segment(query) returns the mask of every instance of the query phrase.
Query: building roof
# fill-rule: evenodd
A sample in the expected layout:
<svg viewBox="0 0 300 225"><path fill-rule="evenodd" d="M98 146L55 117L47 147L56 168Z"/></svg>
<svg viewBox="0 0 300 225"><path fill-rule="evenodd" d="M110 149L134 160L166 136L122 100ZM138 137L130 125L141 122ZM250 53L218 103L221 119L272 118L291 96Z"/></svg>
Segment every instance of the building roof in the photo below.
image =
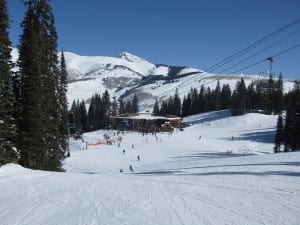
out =
<svg viewBox="0 0 300 225"><path fill-rule="evenodd" d="M111 116L111 118L126 119L133 119L137 120L141 119L148 120L156 120L160 119L169 120L179 120L182 118L172 115L167 115L161 116L163 115L158 115L151 113L128 113L126 114L121 114L117 116Z"/></svg>

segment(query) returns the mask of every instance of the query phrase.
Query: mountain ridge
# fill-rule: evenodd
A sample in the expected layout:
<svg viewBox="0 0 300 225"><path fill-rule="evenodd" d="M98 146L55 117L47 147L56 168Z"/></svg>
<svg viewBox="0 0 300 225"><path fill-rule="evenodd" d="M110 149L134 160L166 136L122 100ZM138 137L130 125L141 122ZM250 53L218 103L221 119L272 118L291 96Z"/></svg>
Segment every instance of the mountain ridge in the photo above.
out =
<svg viewBox="0 0 300 225"><path fill-rule="evenodd" d="M69 104L71 106L72 100L81 99L88 101L96 93L102 94L107 89L112 98L124 97L125 101L131 99L135 93L138 97L141 111L147 111L152 110L155 100L162 102L175 94L176 88L181 99L188 94L191 88L199 88L203 85L212 89L216 87L218 80L221 86L228 83L233 91L237 82L243 77L247 86L253 81L261 79L267 79L267 77L258 75L232 75L230 74L222 75L206 73L205 71L185 66L172 66L164 64L155 64L150 62L145 59L130 53L126 51L121 53L117 57L105 56L81 56L70 51L64 52L69 79L68 91L67 95ZM293 88L293 82L284 79L284 88L286 92ZM12 50L12 60L16 62L18 55L17 48Z"/></svg>

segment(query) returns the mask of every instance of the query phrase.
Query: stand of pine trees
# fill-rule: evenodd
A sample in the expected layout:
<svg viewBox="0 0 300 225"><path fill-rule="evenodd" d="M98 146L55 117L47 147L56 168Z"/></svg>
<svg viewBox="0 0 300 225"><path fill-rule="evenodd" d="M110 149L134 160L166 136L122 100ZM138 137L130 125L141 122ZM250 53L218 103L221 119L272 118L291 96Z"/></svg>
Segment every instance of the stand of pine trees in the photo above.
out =
<svg viewBox="0 0 300 225"><path fill-rule="evenodd" d="M54 19L51 8L47 0L42 0L36 1L32 0L24 1L26 7L26 11L24 19L21 25L23 32L20 38L18 66L20 70L12 76L11 72L10 53L10 42L7 36L8 20L6 5L6 0L0 0L0 41L0 68L1 72L0 95L0 156L3 160L1 164L9 162L17 162L27 168L58 171L62 171L62 162L65 158L67 146L68 132L67 101L66 97L67 85L67 75L64 57L62 53L60 66L58 61L57 42L57 36Z"/></svg>
<svg viewBox="0 0 300 225"><path fill-rule="evenodd" d="M176 89L175 95L168 98L168 100L162 102L160 108L157 100L155 103L153 109L153 113L164 114L173 114L179 116L187 116L206 112L230 109L233 116L238 115L242 115L249 112L259 112L269 114L277 114L283 110L284 105L283 104L284 100L283 91L282 77L281 73L277 81L273 80L272 76L263 85L258 82L255 85L253 81L247 88L243 78L237 82L235 90L232 92L229 85L225 84L221 87L219 81L218 81L215 89L211 90L210 86L205 88L203 84L199 91L195 88L191 89L187 96L184 96L182 104L178 95L178 91Z"/></svg>
<svg viewBox="0 0 300 225"><path fill-rule="evenodd" d="M231 90L228 84L224 84L221 90L220 85L218 81L215 90L212 90L208 87L206 88L202 85L199 92L195 87L191 89L187 96L184 96L182 103L177 90L175 91L175 95L170 97L167 101L163 101L160 108L157 99L154 105L153 113L162 114L171 114L184 117L187 116L211 111L227 109L230 107L231 101Z"/></svg>
<svg viewBox="0 0 300 225"><path fill-rule="evenodd" d="M138 104L138 99L137 95L134 95L132 100L126 101L125 104L122 98L118 100L115 99L111 102L109 93L106 89L102 96L98 94L93 95L90 100L90 104L88 110L86 110L85 101L74 100L71 106L71 108L68 114L69 118L70 128L71 134L80 134L101 129L107 129L110 125L110 116L114 116L119 114L128 113L134 113L139 111Z"/></svg>
<svg viewBox="0 0 300 225"><path fill-rule="evenodd" d="M286 104L285 117L280 113L278 117L276 134L275 139L275 143L274 152L277 153L282 151L287 152L291 151L300 150L300 82L296 80L295 85L293 90L287 94L286 99Z"/></svg>

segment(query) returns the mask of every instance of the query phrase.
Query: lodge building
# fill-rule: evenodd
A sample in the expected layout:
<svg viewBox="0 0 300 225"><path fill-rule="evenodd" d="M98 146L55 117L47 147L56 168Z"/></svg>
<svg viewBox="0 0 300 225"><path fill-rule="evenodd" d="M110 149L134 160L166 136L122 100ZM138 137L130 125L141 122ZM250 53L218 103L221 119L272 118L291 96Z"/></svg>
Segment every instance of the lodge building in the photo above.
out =
<svg viewBox="0 0 300 225"><path fill-rule="evenodd" d="M180 127L181 121L181 117L179 117L172 115L159 115L151 113L128 113L124 114L121 114L117 116L111 116L110 118L111 124L114 129L123 130L132 130L142 132L153 132L168 131L172 131L174 127L175 128Z"/></svg>

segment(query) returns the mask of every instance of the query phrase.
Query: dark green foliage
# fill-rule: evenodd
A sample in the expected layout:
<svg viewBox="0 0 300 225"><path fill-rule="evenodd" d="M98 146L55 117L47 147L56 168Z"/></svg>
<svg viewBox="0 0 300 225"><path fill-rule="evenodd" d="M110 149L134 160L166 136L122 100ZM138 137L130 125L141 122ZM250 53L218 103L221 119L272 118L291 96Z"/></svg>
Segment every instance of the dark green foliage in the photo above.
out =
<svg viewBox="0 0 300 225"><path fill-rule="evenodd" d="M60 136L59 134L60 140L60 144L63 151L66 152L68 147L68 140L69 136L68 125L69 124L68 119L68 104L66 95L67 91L67 80L68 72L67 74L66 64L64 56L64 52L62 51L60 60L59 75L59 84L58 88L59 100L59 113L60 117L59 124L60 122L59 130Z"/></svg>
<svg viewBox="0 0 300 225"><path fill-rule="evenodd" d="M296 80L294 90L288 94L287 99L287 106L285 122L284 130L285 146L284 150L287 152L287 151L291 151L298 150L300 149L300 86L300 82Z"/></svg>
<svg viewBox="0 0 300 225"><path fill-rule="evenodd" d="M231 93L232 95L231 90L229 84L224 84L221 91L221 109L226 109L230 108L231 102Z"/></svg>
<svg viewBox="0 0 300 225"><path fill-rule="evenodd" d="M177 88L174 96L170 96L168 100L167 101L163 101L161 106L160 111L159 109L160 114L171 114L179 116L181 115L181 101L178 95L178 93Z"/></svg>
<svg viewBox="0 0 300 225"><path fill-rule="evenodd" d="M125 105L123 99L124 98L120 98L118 99L119 103L119 114L124 114L125 112Z"/></svg>
<svg viewBox="0 0 300 225"><path fill-rule="evenodd" d="M277 124L277 126L275 138L275 142L274 153L276 153L280 152L281 147L281 143L284 141L284 137L283 122L282 114L280 113L278 117Z"/></svg>
<svg viewBox="0 0 300 225"><path fill-rule="evenodd" d="M159 106L157 98L153 107L153 113L157 114L161 113L159 111Z"/></svg>
<svg viewBox="0 0 300 225"><path fill-rule="evenodd" d="M62 140L62 122L62 102L60 98L65 94L62 86L59 86L62 82L59 77L60 71L58 67L57 50L57 36L51 7L46 0L41 0L37 1L29 1L27 4L27 11L22 25L23 31L20 40L18 65L20 69L17 80L20 80L20 96L17 101L20 106L18 121L19 135L19 147L21 151L21 164L26 167L37 169L53 170L58 171L62 170L62 161L65 156L65 145Z"/></svg>
<svg viewBox="0 0 300 225"><path fill-rule="evenodd" d="M235 91L233 93L231 107L231 115L242 115L246 113L247 92L247 91L244 80L245 79L241 78L241 81L237 83Z"/></svg>
<svg viewBox="0 0 300 225"><path fill-rule="evenodd" d="M91 110L94 109L94 103L95 99L91 104L93 106L89 108L89 113L87 113L85 103L82 99L81 103L78 99L77 101L74 100L72 104L71 108L69 112L70 130L71 134L81 134L93 129L89 127L89 120L90 120L92 124L96 124L97 126L96 116L94 116L94 112Z"/></svg>
<svg viewBox="0 0 300 225"><path fill-rule="evenodd" d="M16 129L14 116L13 99L13 83L11 69L11 55L10 57L11 48L10 47L11 43L8 36L8 31L9 26L8 21L8 17L6 5L6 0L0 0L0 165L11 162L18 162L19 153L16 148L15 144L16 138Z"/></svg>
<svg viewBox="0 0 300 225"><path fill-rule="evenodd" d="M132 112L135 113L139 111L138 103L139 105L139 103L137 95L135 94L132 101Z"/></svg>
<svg viewBox="0 0 300 225"><path fill-rule="evenodd" d="M210 111L225 109L229 109L231 102L231 91L229 85L223 85L222 89L220 88L220 84L218 80L215 90L211 90L209 87L205 88L203 84L201 87L199 93L198 93L197 89L191 89L186 98L185 96L182 103L182 116L186 116Z"/></svg>

